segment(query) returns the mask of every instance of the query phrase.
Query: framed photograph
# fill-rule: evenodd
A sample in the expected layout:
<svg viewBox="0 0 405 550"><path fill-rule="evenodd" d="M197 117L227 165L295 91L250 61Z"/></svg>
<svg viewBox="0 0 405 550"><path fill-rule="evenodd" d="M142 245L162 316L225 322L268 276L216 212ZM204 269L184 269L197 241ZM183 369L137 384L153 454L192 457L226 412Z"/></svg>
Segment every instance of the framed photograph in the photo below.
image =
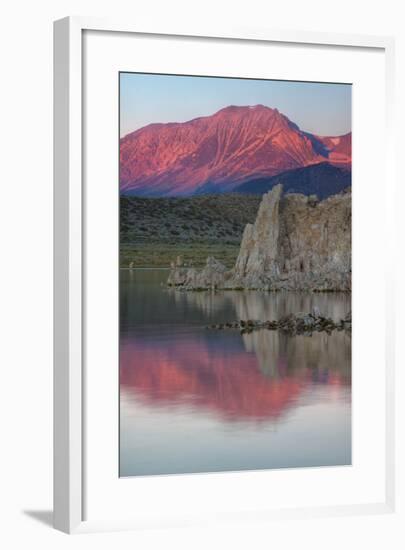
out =
<svg viewBox="0 0 405 550"><path fill-rule="evenodd" d="M203 29L138 29L130 24L70 17L55 23L54 47L55 99L55 214L54 527L69 532L200 524L213 521L394 512L394 394L392 248L394 195L392 130L393 44L390 38L254 30L214 31Z"/></svg>

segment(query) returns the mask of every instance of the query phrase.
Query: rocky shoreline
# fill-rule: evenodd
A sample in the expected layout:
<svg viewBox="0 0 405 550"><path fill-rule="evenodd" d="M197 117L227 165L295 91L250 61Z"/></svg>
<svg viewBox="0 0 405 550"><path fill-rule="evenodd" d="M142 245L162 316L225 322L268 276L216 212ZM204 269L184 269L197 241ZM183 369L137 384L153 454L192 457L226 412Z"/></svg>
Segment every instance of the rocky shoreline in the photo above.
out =
<svg viewBox="0 0 405 550"><path fill-rule="evenodd" d="M278 320L271 320L261 321L249 319L210 325L205 328L216 330L231 329L236 329L240 330L241 334L247 334L259 329L275 330L279 330L290 335L297 335L304 334L310 336L314 332L325 332L330 335L334 330L342 331L343 330L350 332L352 327L352 317L350 312L342 319L335 321L332 318L323 316L315 307L312 313L304 313L290 314L283 317Z"/></svg>

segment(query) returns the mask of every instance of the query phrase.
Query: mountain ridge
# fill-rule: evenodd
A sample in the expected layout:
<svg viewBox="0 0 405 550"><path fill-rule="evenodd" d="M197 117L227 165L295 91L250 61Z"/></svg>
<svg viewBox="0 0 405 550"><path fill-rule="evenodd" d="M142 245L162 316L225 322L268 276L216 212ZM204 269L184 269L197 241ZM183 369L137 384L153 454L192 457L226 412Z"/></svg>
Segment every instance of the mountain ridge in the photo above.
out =
<svg viewBox="0 0 405 550"><path fill-rule="evenodd" d="M219 192L231 191L248 180L274 176L290 170L324 162L349 168L351 164L351 133L340 136L319 136L301 131L297 125L277 110L263 105L247 106L231 106L219 110L212 115L196 118L186 122L154 123L129 133L120 140L120 189L123 194L135 194L139 196L191 196L209 182Z"/></svg>

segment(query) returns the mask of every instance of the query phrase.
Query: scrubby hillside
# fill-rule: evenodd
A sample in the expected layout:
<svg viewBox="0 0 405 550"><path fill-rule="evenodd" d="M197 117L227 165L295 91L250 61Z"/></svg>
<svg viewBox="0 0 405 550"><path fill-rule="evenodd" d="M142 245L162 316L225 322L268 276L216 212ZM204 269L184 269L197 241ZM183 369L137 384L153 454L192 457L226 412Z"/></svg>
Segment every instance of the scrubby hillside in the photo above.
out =
<svg viewBox="0 0 405 550"><path fill-rule="evenodd" d="M182 255L187 263L197 266L203 265L207 256L214 255L221 258L229 266L233 265L236 259L245 225L254 222L261 199L258 195L223 194L225 195L206 195L189 198L147 198L122 196L120 200L120 233L121 255L120 262L122 267L128 267L132 261L135 267L168 267L172 259L178 255Z"/></svg>

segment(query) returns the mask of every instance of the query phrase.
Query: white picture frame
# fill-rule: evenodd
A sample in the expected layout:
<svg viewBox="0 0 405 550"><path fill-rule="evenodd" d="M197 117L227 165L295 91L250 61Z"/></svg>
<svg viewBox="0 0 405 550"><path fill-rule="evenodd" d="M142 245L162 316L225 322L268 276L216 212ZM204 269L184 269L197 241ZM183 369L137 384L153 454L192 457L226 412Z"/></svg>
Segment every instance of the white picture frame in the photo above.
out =
<svg viewBox="0 0 405 550"><path fill-rule="evenodd" d="M83 36L85 32L103 32L162 37L174 36L178 39L193 37L208 41L216 39L260 43L273 43L368 49L378 49L385 57L385 103L386 145L384 153L385 183L384 189L388 216L386 236L393 236L393 221L388 218L394 203L393 144L393 66L394 44L392 38L384 37L252 29L225 29L155 28L139 29L135 23L77 17L70 17L55 22L54 34L54 305L55 328L54 333L54 527L68 533L110 529L137 528L140 524L132 518L88 520L84 517L85 500L84 481L86 476L84 443L89 435L84 428L85 409L83 405L87 389L84 382L83 361L86 338L84 327L84 258L88 251L84 245L84 232L83 175L85 160L83 153L83 83L84 79L83 52ZM385 356L385 400L385 497L377 502L363 502L304 508L291 502L288 507L255 514L255 519L266 520L277 517L333 516L372 513L389 513L395 511L394 410L395 406L393 320L394 293L392 276L393 252L388 243L387 248L388 267L386 277L387 334ZM156 518L147 525L173 524L189 524L188 517L181 522ZM239 510L232 513L230 517L252 519L252 515Z"/></svg>

